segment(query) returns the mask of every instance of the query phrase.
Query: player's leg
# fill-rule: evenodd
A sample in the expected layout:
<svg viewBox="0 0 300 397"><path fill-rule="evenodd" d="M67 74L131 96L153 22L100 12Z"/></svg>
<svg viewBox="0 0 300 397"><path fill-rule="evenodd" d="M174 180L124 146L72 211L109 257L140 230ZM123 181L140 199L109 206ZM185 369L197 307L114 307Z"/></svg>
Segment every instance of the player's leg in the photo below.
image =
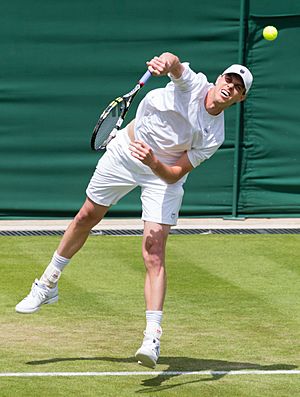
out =
<svg viewBox="0 0 300 397"><path fill-rule="evenodd" d="M25 299L16 306L17 312L24 313L32 313L38 310L43 303L54 303L57 299L57 282L63 269L69 262L71 257L82 247L86 240L92 227L98 223L104 216L110 206L116 204L118 200L129 192L137 185L133 177L133 173L128 168L122 154L122 148L127 148L129 145L123 143L126 131L119 131L119 133L108 146L106 151L99 161L95 171L90 181L86 191L88 198L81 209L78 214L71 223L64 235L62 240L49 265L40 280L36 280L30 293Z"/></svg>
<svg viewBox="0 0 300 397"><path fill-rule="evenodd" d="M69 262L72 257L80 250L86 241L92 228L102 220L109 208L106 206L95 204L88 196L85 202L77 214L68 227L59 245L57 250L54 254L50 263L41 277L40 282L50 288L54 288L56 285L62 271Z"/></svg>
<svg viewBox="0 0 300 397"><path fill-rule="evenodd" d="M164 302L166 286L165 252L166 244L170 228L169 225L158 224L153 222L144 221L144 231L142 247L142 252L146 271L145 284L145 288L144 290L145 294L146 310L151 311L162 311Z"/></svg>
<svg viewBox="0 0 300 397"><path fill-rule="evenodd" d="M98 205L87 198L84 204L69 226L62 239L57 250L54 254L51 261L47 267L40 280L36 279L29 294L16 306L16 312L27 314L33 313L40 309L41 305L46 304L55 303L58 299L58 290L57 283L64 268L69 262L72 257L84 244L92 228L99 223L106 213L109 207Z"/></svg>
<svg viewBox="0 0 300 397"><path fill-rule="evenodd" d="M58 247L57 252L60 255L66 258L72 258L75 253L82 247L87 239L92 228L102 220L109 208L109 207L96 204L89 198L87 198L84 204L67 229Z"/></svg>
<svg viewBox="0 0 300 397"><path fill-rule="evenodd" d="M136 357L140 364L149 367L155 367L157 361L160 353L160 339L162 332L161 325L165 295L166 291L167 280L165 264L165 251L168 234L170 229L170 225L159 224L152 222L144 221L144 232L142 249L144 262L146 270L145 283L144 289L146 308L146 321L147 323L142 346L136 353Z"/></svg>
<svg viewBox="0 0 300 397"><path fill-rule="evenodd" d="M181 205L183 194L182 182L175 184L167 184L154 175L152 177L148 176L143 180L141 197L143 208L144 231L143 244L143 256L146 269L145 286L146 318L146 324L145 337L142 346L136 353L136 357L141 364L153 368L155 365L159 356L162 315L167 283L166 278L165 255L166 244L171 225L176 225L179 211Z"/></svg>

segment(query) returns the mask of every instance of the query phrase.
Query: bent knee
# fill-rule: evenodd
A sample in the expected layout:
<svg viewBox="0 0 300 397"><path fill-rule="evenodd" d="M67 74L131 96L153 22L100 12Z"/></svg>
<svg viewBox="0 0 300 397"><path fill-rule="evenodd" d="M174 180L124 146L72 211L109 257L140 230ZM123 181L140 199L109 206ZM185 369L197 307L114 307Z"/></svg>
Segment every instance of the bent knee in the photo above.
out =
<svg viewBox="0 0 300 397"><path fill-rule="evenodd" d="M98 223L98 220L94 213L85 209L86 208L82 208L75 217L73 222L74 222L76 226L81 227L88 227L93 226Z"/></svg>

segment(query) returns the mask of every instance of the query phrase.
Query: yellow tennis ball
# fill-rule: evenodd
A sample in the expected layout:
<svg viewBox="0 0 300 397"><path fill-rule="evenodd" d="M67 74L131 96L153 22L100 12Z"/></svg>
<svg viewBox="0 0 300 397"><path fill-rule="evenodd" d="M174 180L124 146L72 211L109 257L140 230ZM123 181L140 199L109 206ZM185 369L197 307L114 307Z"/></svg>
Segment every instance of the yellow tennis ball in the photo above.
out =
<svg viewBox="0 0 300 397"><path fill-rule="evenodd" d="M276 27L272 26L266 26L263 30L263 36L266 40L271 41L275 40L276 39L278 35L278 31L277 31Z"/></svg>

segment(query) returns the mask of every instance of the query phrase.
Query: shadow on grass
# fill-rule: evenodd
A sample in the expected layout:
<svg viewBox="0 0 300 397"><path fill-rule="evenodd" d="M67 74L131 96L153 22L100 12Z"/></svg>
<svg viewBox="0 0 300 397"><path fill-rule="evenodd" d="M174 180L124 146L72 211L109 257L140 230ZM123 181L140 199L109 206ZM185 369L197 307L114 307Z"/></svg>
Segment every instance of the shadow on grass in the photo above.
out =
<svg viewBox="0 0 300 397"><path fill-rule="evenodd" d="M168 368L158 374L150 379L148 377L142 381L142 386L148 387L145 389L137 390L136 393L143 393L156 392L188 384L206 381L215 381L222 378L232 371L241 370L259 370L263 371L286 370L291 370L297 368L297 365L280 364L266 365L244 362L234 362L222 360L216 360L200 359L185 357L172 357L162 356L159 360L159 364L164 365L168 365ZM61 362L86 361L102 361L116 363L135 363L136 361L134 357L125 358L103 357L75 357L71 358L53 358L42 360L32 361L25 363L28 365L42 365ZM165 382L172 378L181 376L181 374L167 374L170 372L185 372L189 371L210 371L211 373L209 377L198 379L192 381L182 382L170 385L161 385ZM223 374L213 373L220 371L226 372Z"/></svg>

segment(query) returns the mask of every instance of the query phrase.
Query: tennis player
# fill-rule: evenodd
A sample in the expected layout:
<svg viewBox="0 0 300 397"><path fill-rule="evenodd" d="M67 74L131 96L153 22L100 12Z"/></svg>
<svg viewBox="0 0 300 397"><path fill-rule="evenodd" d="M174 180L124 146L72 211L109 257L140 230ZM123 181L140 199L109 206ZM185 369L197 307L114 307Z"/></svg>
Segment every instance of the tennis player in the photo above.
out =
<svg viewBox="0 0 300 397"><path fill-rule="evenodd" d="M111 206L115 204L125 195L137 186L141 186L142 217L144 224L142 251L146 270L144 291L146 307L146 327L142 344L136 353L136 358L140 364L154 369L160 353L161 326L166 287L165 251L168 234L172 225L176 225L183 195L183 186L189 172L213 155L224 141L224 110L234 104L244 100L251 86L253 78L250 71L244 65L232 65L219 76L214 84L209 83L204 73L195 73L187 63L182 63L176 55L167 52L147 62L148 68L154 77L168 75L171 81L165 87L150 91L140 103L134 120L125 128L119 131L116 136L108 145L105 153L100 160L86 190L87 198L82 207L69 226L43 275L33 283L30 293L16 307L17 313L34 313L44 304L55 303L58 299L58 288L57 284L63 270L85 242L92 228L101 221Z"/></svg>

